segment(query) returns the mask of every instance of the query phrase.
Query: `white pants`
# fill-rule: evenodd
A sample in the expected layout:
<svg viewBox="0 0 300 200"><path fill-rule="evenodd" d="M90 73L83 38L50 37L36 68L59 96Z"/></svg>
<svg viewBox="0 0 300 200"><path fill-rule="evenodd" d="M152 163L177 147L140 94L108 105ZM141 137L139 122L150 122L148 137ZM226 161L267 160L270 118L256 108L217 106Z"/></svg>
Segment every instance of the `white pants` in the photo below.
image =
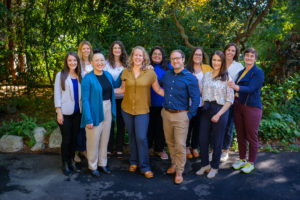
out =
<svg viewBox="0 0 300 200"><path fill-rule="evenodd" d="M104 115L104 121L103 121L97 126L95 126L91 129L85 128L86 132L86 144L87 152L88 164L88 168L91 170L96 170L98 165L99 166L105 167L107 164L107 148L109 140L110 135L111 123L112 119L111 106L111 101L109 100L105 100L107 101L103 101Z"/></svg>

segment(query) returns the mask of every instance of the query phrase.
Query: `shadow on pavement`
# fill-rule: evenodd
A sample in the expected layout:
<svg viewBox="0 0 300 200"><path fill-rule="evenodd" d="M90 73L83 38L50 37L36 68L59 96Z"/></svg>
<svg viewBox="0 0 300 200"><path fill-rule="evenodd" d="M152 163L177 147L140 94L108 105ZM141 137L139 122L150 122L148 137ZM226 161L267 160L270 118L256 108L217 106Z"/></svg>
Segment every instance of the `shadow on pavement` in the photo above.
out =
<svg viewBox="0 0 300 200"><path fill-rule="evenodd" d="M188 160L186 165L183 184L176 186L173 182L174 177L165 173L170 164L170 160L162 160L158 157L151 157L151 164L155 177L152 179L147 179L138 172L134 173L128 172L129 161L127 156L120 160L112 156L108 161L109 167L112 171L111 175L102 174L98 180L89 174L86 161L82 161L82 169L81 173L67 177L63 175L60 169L60 156L55 154L0 154L0 200L25 199L27 200L34 199L50 200L55 199L85 199L89 200L98 199L139 199L174 199L263 199L299 199L300 193L300 153L293 153L283 152L279 154L267 153L259 153L256 164L256 168L251 174L244 174L232 169L230 165L238 159L238 154L231 154L229 161L221 164L219 172L215 178L211 180L203 176L196 176L195 173L200 167L200 159L196 159Z"/></svg>

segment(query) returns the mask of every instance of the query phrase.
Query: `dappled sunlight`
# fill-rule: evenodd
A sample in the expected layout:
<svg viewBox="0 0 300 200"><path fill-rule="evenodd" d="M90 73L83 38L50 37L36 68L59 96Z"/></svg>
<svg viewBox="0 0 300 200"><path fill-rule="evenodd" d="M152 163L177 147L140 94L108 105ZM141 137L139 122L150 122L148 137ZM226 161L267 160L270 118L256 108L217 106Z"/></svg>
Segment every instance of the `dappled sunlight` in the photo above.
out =
<svg viewBox="0 0 300 200"><path fill-rule="evenodd" d="M231 173L226 176L225 177L225 178L229 178L233 176L241 173L241 171L239 170L233 170Z"/></svg>
<svg viewBox="0 0 300 200"><path fill-rule="evenodd" d="M292 163L296 164L297 162L297 160L295 159L291 159L286 162L291 163Z"/></svg>
<svg viewBox="0 0 300 200"><path fill-rule="evenodd" d="M282 176L278 176L274 178L274 182L279 183L283 183L288 182L288 181L287 177Z"/></svg>
<svg viewBox="0 0 300 200"><path fill-rule="evenodd" d="M282 167L280 163L277 163L279 162L273 159L266 159L268 160L261 161L255 164L255 167L260 170L265 170L267 169L271 171L272 172L277 171L281 171Z"/></svg>

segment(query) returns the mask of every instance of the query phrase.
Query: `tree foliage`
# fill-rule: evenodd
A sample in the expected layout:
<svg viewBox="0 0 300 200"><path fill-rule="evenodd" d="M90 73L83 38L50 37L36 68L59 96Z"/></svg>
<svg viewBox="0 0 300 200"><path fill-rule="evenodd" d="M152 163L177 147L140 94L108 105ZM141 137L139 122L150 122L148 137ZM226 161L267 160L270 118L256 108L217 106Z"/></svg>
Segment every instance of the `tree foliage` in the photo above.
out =
<svg viewBox="0 0 300 200"><path fill-rule="evenodd" d="M115 40L123 40L128 52L136 45L142 45L149 51L153 46L160 45L169 52L173 49L181 49L189 55L191 46L202 46L209 56L216 49L223 49L226 43L235 41L240 43L244 46L253 46L259 50L260 58L265 69L271 68L278 62L289 62L285 54L278 52L278 56L283 59L274 58L274 54L270 53L270 49L277 52L276 45L280 42L280 49L285 48L291 29L298 34L299 26L299 0L261 0L257 1L251 0L162 0L155 1L151 0L138 1L134 0L121 0L117 1L105 0L92 1L76 0L2 0L0 4L0 19L1 23L0 40L0 80L26 83L29 89L37 84L53 84L53 79L56 72L62 70L63 60L67 51L77 51L78 44L83 40L87 40L91 42L94 48L98 48L106 54L111 43ZM253 24L262 16L259 22L253 28ZM185 35L185 40L181 37ZM298 40L294 40L296 45Z"/></svg>

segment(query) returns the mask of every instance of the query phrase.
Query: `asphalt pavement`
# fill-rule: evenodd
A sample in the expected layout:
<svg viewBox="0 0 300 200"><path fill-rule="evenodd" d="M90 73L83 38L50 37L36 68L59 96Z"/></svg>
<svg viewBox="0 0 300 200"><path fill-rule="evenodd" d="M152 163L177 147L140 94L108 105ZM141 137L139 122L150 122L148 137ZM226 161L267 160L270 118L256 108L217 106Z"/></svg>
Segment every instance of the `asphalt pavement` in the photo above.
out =
<svg viewBox="0 0 300 200"><path fill-rule="evenodd" d="M127 199L134 200L153 199L174 200L181 199L185 200L202 199L219 199L241 200L246 199L289 200L300 200L300 152L282 152L278 154L260 152L255 165L256 169L251 174L245 174L239 171L234 170L230 167L238 158L238 154L232 153L229 160L225 163L221 164L219 172L214 179L209 179L204 176L196 176L195 173L200 167L200 159L196 159L188 160L185 168L184 181L180 186L173 183L174 176L166 175L166 171L170 164L170 160L162 160L158 157L151 156L151 165L155 177L152 179L147 179L138 172L133 174L128 171L128 156L122 159L118 159L114 157L109 158L109 167L112 171L111 175L102 174L98 179L91 176L88 172L86 161L82 163L82 172L68 177L63 175L60 168L61 164L60 154L26 154L20 153L0 154L0 200L77 200L99 200L104 199L115 200Z"/></svg>

